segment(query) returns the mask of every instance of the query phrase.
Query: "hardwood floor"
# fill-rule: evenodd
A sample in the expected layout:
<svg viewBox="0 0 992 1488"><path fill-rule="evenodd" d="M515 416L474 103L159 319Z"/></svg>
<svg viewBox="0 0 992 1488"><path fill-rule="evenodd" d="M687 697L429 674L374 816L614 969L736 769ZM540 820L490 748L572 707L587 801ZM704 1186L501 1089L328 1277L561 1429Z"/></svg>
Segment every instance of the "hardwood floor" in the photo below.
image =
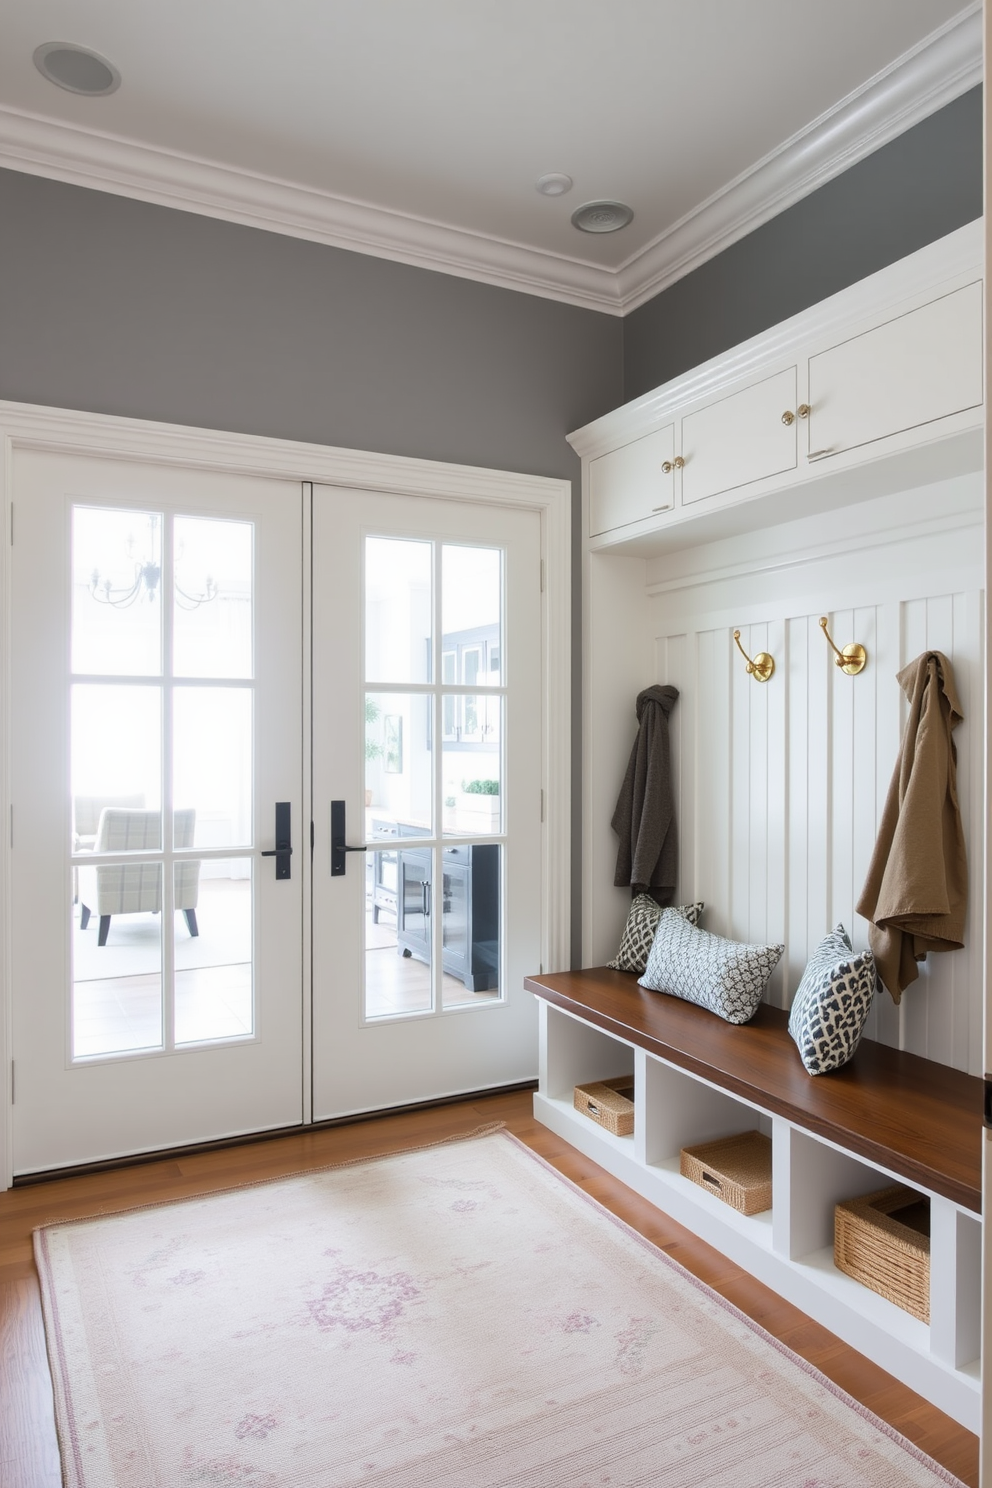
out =
<svg viewBox="0 0 992 1488"><path fill-rule="evenodd" d="M533 1120L530 1092L517 1092L336 1127L16 1188L0 1196L0 1483L5 1488L60 1488L61 1479L38 1290L32 1258L31 1233L38 1225L221 1189L310 1167L396 1150L468 1131L481 1123L499 1120L544 1158L924 1450L972 1488L978 1485L978 1439L821 1327Z"/></svg>

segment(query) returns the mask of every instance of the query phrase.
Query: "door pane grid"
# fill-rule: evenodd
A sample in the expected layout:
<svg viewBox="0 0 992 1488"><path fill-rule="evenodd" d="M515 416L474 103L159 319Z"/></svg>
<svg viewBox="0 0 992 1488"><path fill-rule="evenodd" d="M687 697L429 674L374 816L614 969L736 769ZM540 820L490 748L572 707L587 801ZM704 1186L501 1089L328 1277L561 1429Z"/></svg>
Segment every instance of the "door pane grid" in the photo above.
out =
<svg viewBox="0 0 992 1488"><path fill-rule="evenodd" d="M365 537L364 605L366 842L395 842L369 852L366 859L364 1021L428 1017L498 999L503 822L501 812L504 696L502 626L504 561L501 549L465 549L423 539L410 542L378 537ZM476 579L488 580L488 613L480 613ZM458 562L467 553L470 572L459 581ZM380 594L386 569L391 577L388 598ZM404 568L404 548L412 550L412 571ZM430 550L430 603L424 592Z"/></svg>
<svg viewBox="0 0 992 1488"><path fill-rule="evenodd" d="M82 837L77 827L70 860L78 909L74 915L73 992L69 1006L70 1061L169 1054L192 1044L254 1036L250 860L232 858L232 851L253 852L251 719L254 682L250 678L253 574L239 573L237 585L192 577L181 591L177 569L176 523L180 523L196 556L237 536L242 570L252 547L252 524L119 510L74 509L74 527L97 549L100 516L123 529L143 517L158 544L154 563L134 562L135 597L111 577L98 582L96 566L85 594L76 563L73 590L73 657L112 667L113 655L89 638L87 600L115 608L123 595L126 608L143 601L156 608L160 674L71 673L73 698L121 698L129 685L158 690L157 768L133 759L129 766L149 776L145 791L114 793L105 767L103 797L80 795L77 772L100 775L92 739L87 756L78 726L73 728L73 814L87 801L107 840ZM234 615L236 659L223 678L175 676L175 629L179 611L194 613L234 587L242 615ZM186 640L186 664L195 669L198 650L223 663L226 626L209 614ZM225 775L237 778L246 801L209 841L203 837ZM209 935L201 942L197 915L203 877ZM80 884L99 911L99 934L89 928L93 910L79 895ZM212 742L215 780L203 773ZM154 942L157 971L150 971L149 950ZM217 894L226 881L236 898ZM101 1007L105 1025L102 1039L97 1029ZM155 832L155 845L149 853L148 827ZM176 809L176 785L183 796L182 810ZM124 845L132 835L137 845L131 852ZM115 825L118 840L106 837ZM154 994L157 1012L147 1004Z"/></svg>

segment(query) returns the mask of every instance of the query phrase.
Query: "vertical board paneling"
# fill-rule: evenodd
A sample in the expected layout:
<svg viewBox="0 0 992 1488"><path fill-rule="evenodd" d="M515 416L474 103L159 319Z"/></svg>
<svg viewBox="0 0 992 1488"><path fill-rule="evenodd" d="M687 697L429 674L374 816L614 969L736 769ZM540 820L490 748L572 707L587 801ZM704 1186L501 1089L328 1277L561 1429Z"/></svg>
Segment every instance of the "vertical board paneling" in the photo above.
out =
<svg viewBox="0 0 992 1488"><path fill-rule="evenodd" d="M895 675L924 650L937 648L953 659L966 720L957 731L960 802L971 853L970 921L965 951L929 957L898 1009L882 991L870 1015L866 1035L973 1072L980 1063L981 1011L980 911L981 849L981 724L968 714L980 705L983 596L973 591L858 605L830 613L830 631L839 646L856 639L868 649L868 667L857 677L841 672L819 626L820 610L805 614L785 607L739 627L748 654L767 649L776 660L775 676L765 685L748 676L724 613L655 637L657 680L678 686L681 695L673 716L673 758L682 848L681 898L706 901L706 929L750 941L785 942L785 954L765 993L768 1001L788 1007L812 949L835 923L844 923L857 949L867 946L869 926L855 911L873 851L879 821L900 748L907 707Z"/></svg>
<svg viewBox="0 0 992 1488"><path fill-rule="evenodd" d="M770 684L757 682L748 677L748 703L750 744L747 782L746 838L748 893L746 911L739 923L741 938L752 943L767 943L768 885L768 785L769 763L769 707L773 691ZM767 624L750 626L747 634L748 654L753 657L757 652L769 652L772 644Z"/></svg>
<svg viewBox="0 0 992 1488"><path fill-rule="evenodd" d="M950 1063L953 1047L955 956L943 954L927 957L928 982L923 996L917 995L925 989L914 983L904 995L920 1008L918 1017L925 1022L925 1038L929 1056L944 1063ZM927 600L927 650L939 650L950 659L955 656L954 617L953 596L940 596Z"/></svg>
<svg viewBox="0 0 992 1488"><path fill-rule="evenodd" d="M808 616L789 618L786 627L786 649L788 685L787 760L784 783L788 849L787 906L784 937L786 945L784 978L788 990L798 986L806 961L809 938L810 751L809 668L808 661L809 627Z"/></svg>
<svg viewBox="0 0 992 1488"><path fill-rule="evenodd" d="M821 634L828 662L831 723L831 813L830 830L831 856L829 921L831 926L841 923L849 930L853 920L854 884L853 802L857 752L854 725L854 679L847 676L836 666L834 654ZM854 612L842 610L832 613L830 629L836 644L842 647L853 636Z"/></svg>
<svg viewBox="0 0 992 1488"><path fill-rule="evenodd" d="M687 758L685 747L686 715L687 700L690 707L693 694L692 681L686 670L687 636L682 634L657 638L655 652L655 682L661 685L672 685L679 691L679 698L669 716L672 780L677 829L679 833L680 853L679 881L674 903L683 903L682 886L691 874L691 864L687 863L685 853L691 846L683 836L687 796L685 779Z"/></svg>
<svg viewBox="0 0 992 1488"><path fill-rule="evenodd" d="M788 647L788 627L784 621L769 626L767 649L775 656L779 686L767 688L767 751L765 819L766 823L766 861L764 929L760 939L767 943L786 943L786 925L788 916L789 840L787 827L786 762L788 757L790 678ZM770 980L768 1000L781 1007L789 1006L788 962L784 953Z"/></svg>
<svg viewBox="0 0 992 1488"><path fill-rule="evenodd" d="M731 804L729 851L731 868L729 909L729 920L725 933L737 939L747 940L748 936L752 887L750 845L751 803L751 749L752 743L751 714L752 704L761 707L755 692L760 685L752 680L735 650L731 686L731 712L726 737L730 750L731 784ZM750 657L756 653L749 631L745 628L742 632L742 644Z"/></svg>
<svg viewBox="0 0 992 1488"><path fill-rule="evenodd" d="M832 874L832 842L830 828L832 813L832 717L829 651L819 627L817 614L807 617L806 661L808 676L807 702L809 751L806 855L807 859L807 941L801 952L803 964L813 948L832 925L830 894Z"/></svg>
<svg viewBox="0 0 992 1488"><path fill-rule="evenodd" d="M869 656L868 667L860 680L869 678L876 702L876 755L875 759L876 811L871 823L872 847L898 758L903 722L900 699L902 694L895 677L903 662L903 617L901 605L893 603L879 608L877 618L877 656ZM877 996L866 1032L869 1036L892 1045L898 1045L900 1040L900 1014L888 993L883 990ZM858 944L868 944L868 923L860 918ZM864 861L866 871L871 858L871 851Z"/></svg>

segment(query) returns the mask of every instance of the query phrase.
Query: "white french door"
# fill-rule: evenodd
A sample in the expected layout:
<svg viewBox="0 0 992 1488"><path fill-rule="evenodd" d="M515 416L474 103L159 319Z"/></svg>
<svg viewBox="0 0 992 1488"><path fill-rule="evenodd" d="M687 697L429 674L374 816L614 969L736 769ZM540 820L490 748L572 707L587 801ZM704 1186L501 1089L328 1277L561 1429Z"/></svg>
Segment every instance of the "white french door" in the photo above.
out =
<svg viewBox="0 0 992 1488"><path fill-rule="evenodd" d="M528 1080L537 1072L537 1019L522 977L539 967L542 939L543 642L541 589L542 523L535 510L315 486L313 494L313 1095L315 1120Z"/></svg>
<svg viewBox="0 0 992 1488"><path fill-rule="evenodd" d="M17 448L14 458L15 517L11 591L13 1109L14 1172L29 1172L302 1121L303 709L302 488L297 483ZM276 803L293 832L295 855L262 856L276 847Z"/></svg>

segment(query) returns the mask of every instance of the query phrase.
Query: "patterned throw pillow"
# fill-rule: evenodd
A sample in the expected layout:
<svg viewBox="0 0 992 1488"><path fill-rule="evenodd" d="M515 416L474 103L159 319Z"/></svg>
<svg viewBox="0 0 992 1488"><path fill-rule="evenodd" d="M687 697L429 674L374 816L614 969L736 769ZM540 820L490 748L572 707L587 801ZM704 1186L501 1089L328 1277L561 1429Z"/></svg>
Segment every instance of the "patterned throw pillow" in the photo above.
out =
<svg viewBox="0 0 992 1488"><path fill-rule="evenodd" d="M703 1007L734 1024L745 1023L754 1015L769 977L784 951L784 945L761 946L735 942L695 928L674 909L665 909L661 915L644 974L639 980L640 985L652 990L665 992Z"/></svg>
<svg viewBox="0 0 992 1488"><path fill-rule="evenodd" d="M797 1045L804 1067L812 1076L840 1068L853 1056L863 1031L877 987L875 963L870 949L856 954L843 926L839 924L818 946L809 960L792 1005L788 1031Z"/></svg>
<svg viewBox="0 0 992 1488"><path fill-rule="evenodd" d="M606 964L613 969L640 974L644 972L662 909L650 895L640 894L633 899L616 957ZM697 924L704 906L702 901L694 904L677 907L677 912L693 925Z"/></svg>

